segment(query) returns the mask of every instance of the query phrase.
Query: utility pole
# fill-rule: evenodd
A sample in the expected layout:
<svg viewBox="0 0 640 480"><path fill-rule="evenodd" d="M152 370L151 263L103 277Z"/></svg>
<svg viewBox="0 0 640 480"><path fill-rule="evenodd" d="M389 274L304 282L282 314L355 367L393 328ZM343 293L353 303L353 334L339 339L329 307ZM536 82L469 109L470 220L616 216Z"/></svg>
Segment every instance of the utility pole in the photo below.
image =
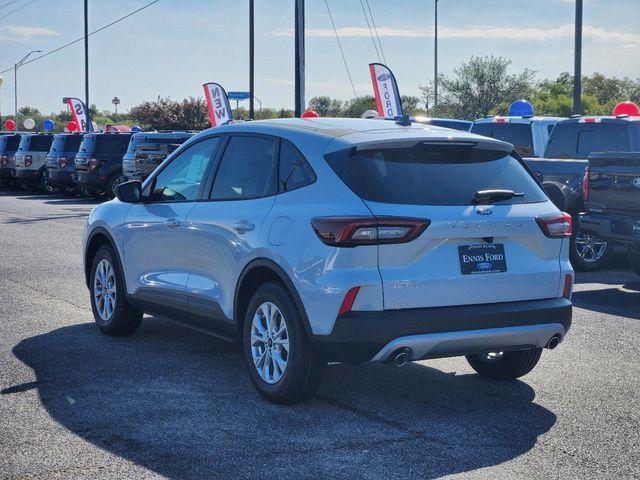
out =
<svg viewBox="0 0 640 480"><path fill-rule="evenodd" d="M581 68L582 46L582 24L583 0L576 0L575 9L575 40L574 63L574 75L573 108L573 114L580 114L581 110Z"/></svg>
<svg viewBox="0 0 640 480"><path fill-rule="evenodd" d="M88 0L84 0L84 52L85 74L85 104L87 109L89 109L89 65L88 42Z"/></svg>
<svg viewBox="0 0 640 480"><path fill-rule="evenodd" d="M29 56L34 53L41 53L41 50L35 50L31 51L27 54L21 59L14 64L14 106L15 110L14 115L14 121L16 125L16 132L19 128L18 107L18 96L17 75L17 71L19 67L23 65Z"/></svg>
<svg viewBox="0 0 640 480"><path fill-rule="evenodd" d="M249 91L250 95L249 102L249 118L254 119L254 0L249 0Z"/></svg>
<svg viewBox="0 0 640 480"><path fill-rule="evenodd" d="M301 117L305 107L305 100L304 96L305 90L305 71L304 22L304 0L295 0L295 117Z"/></svg>
<svg viewBox="0 0 640 480"><path fill-rule="evenodd" d="M438 0L434 0L434 9L435 7L434 16L434 78L434 109L437 108L438 90Z"/></svg>

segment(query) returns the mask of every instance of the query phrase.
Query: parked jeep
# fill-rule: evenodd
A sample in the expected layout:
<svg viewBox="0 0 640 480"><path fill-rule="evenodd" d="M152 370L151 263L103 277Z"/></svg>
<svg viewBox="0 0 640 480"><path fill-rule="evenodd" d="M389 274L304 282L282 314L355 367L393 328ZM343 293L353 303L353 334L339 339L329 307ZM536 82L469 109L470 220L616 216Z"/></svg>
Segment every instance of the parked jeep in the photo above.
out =
<svg viewBox="0 0 640 480"><path fill-rule="evenodd" d="M0 136L0 183L4 186L9 186L13 184L15 176L15 161L14 156L18 148L21 136L20 134L4 134Z"/></svg>
<svg viewBox="0 0 640 480"><path fill-rule="evenodd" d="M46 189L45 176L46 156L50 149L53 139L53 135L45 133L30 134L22 135L18 149L15 155L16 181L23 189L28 190Z"/></svg>
<svg viewBox="0 0 640 480"><path fill-rule="evenodd" d="M147 178L154 169L171 153L179 146L194 135L196 132L182 131L172 131L170 132L142 132L132 135L127 151L123 157L123 161L122 165L123 175L127 180L143 180Z"/></svg>
<svg viewBox="0 0 640 480"><path fill-rule="evenodd" d="M75 174L75 157L82 141L83 135L78 133L61 133L55 135L49 152L46 158L46 183L52 191L57 190L74 190L74 185L73 179Z"/></svg>

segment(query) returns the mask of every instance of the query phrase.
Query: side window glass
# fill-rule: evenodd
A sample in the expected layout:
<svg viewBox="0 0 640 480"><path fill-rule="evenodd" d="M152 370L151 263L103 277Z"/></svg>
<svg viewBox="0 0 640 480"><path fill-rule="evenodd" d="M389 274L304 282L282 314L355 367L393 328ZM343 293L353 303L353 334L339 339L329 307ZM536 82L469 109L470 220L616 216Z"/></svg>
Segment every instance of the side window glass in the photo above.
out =
<svg viewBox="0 0 640 480"><path fill-rule="evenodd" d="M236 136L230 138L221 160L212 191L211 198L217 200L232 200L264 197L275 194L276 187L275 176L275 155L277 143L275 139L261 137L243 136Z"/></svg>
<svg viewBox="0 0 640 480"><path fill-rule="evenodd" d="M295 146L288 141L282 140L281 142L279 168L279 175L278 190L280 193L289 191L306 186L314 182L316 177L312 169L306 160Z"/></svg>
<svg viewBox="0 0 640 480"><path fill-rule="evenodd" d="M207 168L215 154L220 142L220 137L215 137L198 142L176 157L155 177L155 181L150 184L154 188L150 199L155 202L188 201L198 200L198 193Z"/></svg>

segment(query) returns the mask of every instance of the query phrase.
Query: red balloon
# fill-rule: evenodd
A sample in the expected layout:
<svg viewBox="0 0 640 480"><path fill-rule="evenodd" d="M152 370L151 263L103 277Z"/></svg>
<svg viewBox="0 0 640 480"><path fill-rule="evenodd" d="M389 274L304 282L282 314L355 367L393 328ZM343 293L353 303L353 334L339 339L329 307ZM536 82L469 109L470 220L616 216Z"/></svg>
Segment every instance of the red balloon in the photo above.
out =
<svg viewBox="0 0 640 480"><path fill-rule="evenodd" d="M318 113L313 110L308 110L304 112L301 117L304 118L316 118L320 117Z"/></svg>
<svg viewBox="0 0 640 480"><path fill-rule="evenodd" d="M634 102L628 101L618 103L613 110L613 116L623 115L636 116L640 116L640 108Z"/></svg>
<svg viewBox="0 0 640 480"><path fill-rule="evenodd" d="M77 130L78 126L75 121L69 121L67 124L67 129L72 132Z"/></svg>
<svg viewBox="0 0 640 480"><path fill-rule="evenodd" d="M12 120L8 120L5 122L5 126L6 130L11 131L15 130L16 126L16 123Z"/></svg>

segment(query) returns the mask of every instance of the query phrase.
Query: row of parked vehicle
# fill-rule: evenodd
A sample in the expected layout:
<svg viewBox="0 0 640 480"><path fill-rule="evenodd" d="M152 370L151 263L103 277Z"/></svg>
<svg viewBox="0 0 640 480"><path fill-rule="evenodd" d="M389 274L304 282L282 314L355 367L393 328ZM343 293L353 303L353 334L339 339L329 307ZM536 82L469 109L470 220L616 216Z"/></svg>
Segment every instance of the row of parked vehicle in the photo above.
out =
<svg viewBox="0 0 640 480"><path fill-rule="evenodd" d="M619 114L610 116L575 116L571 118L541 117L530 115L485 118L475 121L471 128L471 132L509 142L541 182L551 200L562 210L571 214L575 225L571 248L571 258L574 266L582 270L594 270L604 267L610 260L616 250L628 254L630 264L640 273L640 155L640 115Z"/></svg>
<svg viewBox="0 0 640 480"><path fill-rule="evenodd" d="M0 135L0 180L5 186L14 184L27 190L45 190L52 193L74 191L86 196L114 198L116 186L124 181L135 179L144 180L173 150L196 133L191 131L125 133L121 132L79 133L7 133Z"/></svg>
<svg viewBox="0 0 640 480"><path fill-rule="evenodd" d="M571 118L534 116L527 102L519 101L526 108L517 115L487 117L473 122L452 119L411 117L413 123L438 126L471 132L511 143L544 186L546 193L558 208L571 214L575 225L571 253L573 265L582 270L596 270L607 264L616 249L631 254L631 264L636 265L640 240L640 209L632 208L640 193L640 169L636 168L640 147L640 116L628 115L600 116L578 116ZM143 180L172 152L197 132L191 131L135 132L111 132L82 134L8 133L0 136L0 181L5 184L14 183L26 189L45 189L50 192L76 192L84 196L113 198L118 184L128 180ZM608 172L602 177L601 170L610 166L627 169L623 177ZM597 204L587 199L588 191L608 190L604 196L598 195ZM595 225L594 214L607 219ZM602 178L608 178L610 183L606 188Z"/></svg>

